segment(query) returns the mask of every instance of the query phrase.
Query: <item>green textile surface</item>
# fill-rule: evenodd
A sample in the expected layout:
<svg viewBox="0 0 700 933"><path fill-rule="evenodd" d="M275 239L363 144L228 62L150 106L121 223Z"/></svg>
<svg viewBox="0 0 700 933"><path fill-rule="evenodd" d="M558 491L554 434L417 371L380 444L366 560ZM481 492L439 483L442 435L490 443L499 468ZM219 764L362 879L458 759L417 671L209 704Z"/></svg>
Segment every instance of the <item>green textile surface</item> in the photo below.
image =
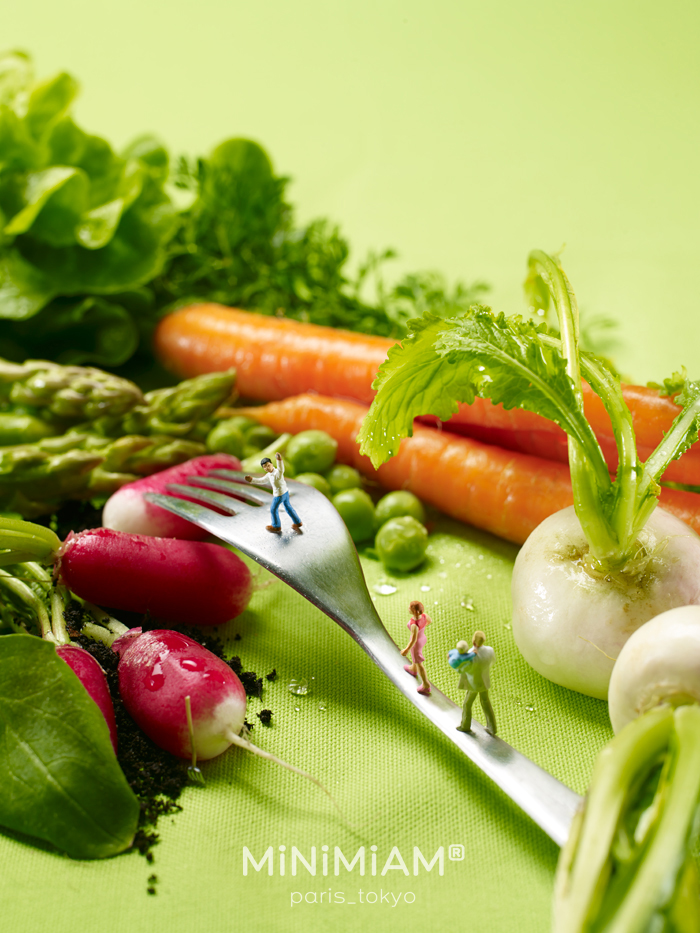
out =
<svg viewBox="0 0 700 933"><path fill-rule="evenodd" d="M249 609L225 629L229 650L261 676L276 667L278 680L265 684L263 698L249 700L249 721L264 706L273 709L273 727L256 726L251 739L263 748L315 775L330 789L346 816L345 824L324 794L304 779L235 748L203 766L207 787L185 789L181 813L161 819L153 866L135 852L102 862L77 862L9 835L0 836L2 929L71 931L77 926L106 933L193 933L206 930L323 931L450 929L458 923L483 933L517 930L522 933L547 931L557 847L401 696L340 627L275 578L255 593ZM584 792L596 752L611 735L606 704L554 686L529 669L515 648L509 624L511 569L518 548L475 530L441 519L434 528L427 561L416 574L388 576L377 561L362 560L370 589L384 582L394 583L396 593L376 596L377 609L400 648L407 643L408 602L419 598L432 618L425 653L428 677L459 703L458 675L447 666L447 651L480 627L496 652L491 695L501 737L580 793ZM366 872L332 871L335 845L350 862L362 844L366 849ZM259 862L270 845L275 855L273 876L250 867L243 875L243 847ZM436 867L413 874L414 845L430 863L439 846L445 846L444 875ZM315 877L298 860L296 876L291 873L292 846L309 862L313 845L318 859ZM307 679L311 689L305 697L288 692L291 679ZM405 875L395 854L384 877L380 874L396 846L410 875ZM322 846L329 846L328 875L322 876ZM286 874L280 876L278 846L285 846ZM157 895L147 894L147 878L155 871ZM371 876L371 846L376 846L376 876Z"/></svg>

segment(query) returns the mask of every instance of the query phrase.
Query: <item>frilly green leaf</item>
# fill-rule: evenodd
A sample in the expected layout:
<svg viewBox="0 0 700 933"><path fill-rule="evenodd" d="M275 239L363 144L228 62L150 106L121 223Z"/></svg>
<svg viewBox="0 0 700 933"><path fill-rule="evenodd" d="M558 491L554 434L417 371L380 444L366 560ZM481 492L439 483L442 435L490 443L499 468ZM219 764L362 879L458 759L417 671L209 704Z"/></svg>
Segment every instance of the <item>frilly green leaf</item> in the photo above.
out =
<svg viewBox="0 0 700 933"><path fill-rule="evenodd" d="M395 454L402 437L410 436L414 417L431 414L445 421L456 411L458 402L472 403L476 395L508 408L516 407L536 412L554 421L579 441L583 447L602 456L593 432L578 408L571 381L566 372L566 364L557 346L541 338L548 333L545 327L516 317L495 316L485 306L474 306L465 315L444 320L430 314L409 323L411 333L401 344L392 348L374 383L377 394L359 435L362 452L369 455L376 467Z"/></svg>

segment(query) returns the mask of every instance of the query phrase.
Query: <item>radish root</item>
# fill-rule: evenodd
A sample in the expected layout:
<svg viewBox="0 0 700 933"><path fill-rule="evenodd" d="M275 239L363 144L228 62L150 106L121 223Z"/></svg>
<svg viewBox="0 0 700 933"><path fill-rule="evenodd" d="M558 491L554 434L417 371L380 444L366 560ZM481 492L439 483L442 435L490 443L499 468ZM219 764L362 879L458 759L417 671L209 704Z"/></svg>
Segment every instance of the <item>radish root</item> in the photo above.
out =
<svg viewBox="0 0 700 933"><path fill-rule="evenodd" d="M300 775L312 782L322 790L328 797L342 818L344 822L348 822L342 810L330 792L319 779L297 767L286 762L276 756L257 747L241 736L235 734L229 729L225 734L226 739L235 745L253 753L253 754L277 764L288 770Z"/></svg>

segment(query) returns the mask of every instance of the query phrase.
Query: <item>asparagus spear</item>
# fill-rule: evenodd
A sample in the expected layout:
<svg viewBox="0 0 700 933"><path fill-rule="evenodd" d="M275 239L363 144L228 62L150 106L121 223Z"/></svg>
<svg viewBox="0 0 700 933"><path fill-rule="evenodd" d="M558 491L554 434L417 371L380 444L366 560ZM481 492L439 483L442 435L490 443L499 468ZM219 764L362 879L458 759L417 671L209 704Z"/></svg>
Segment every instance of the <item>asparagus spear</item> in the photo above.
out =
<svg viewBox="0 0 700 933"><path fill-rule="evenodd" d="M182 382L176 386L152 391L145 395L144 404L136 406L120 421L118 433L133 434L164 434L182 437L196 433L199 425L213 415L215 411L230 400L234 390L236 375L235 370L205 374ZM113 430L109 436L114 436Z"/></svg>
<svg viewBox="0 0 700 933"><path fill-rule="evenodd" d="M22 364L16 364L0 359L0 385L4 384L7 400L13 405L30 406L63 421L91 421L102 416L117 417L125 414L138 404L143 404L144 397L141 391L133 382L92 367L64 366L43 360L30 360Z"/></svg>
<svg viewBox="0 0 700 933"><path fill-rule="evenodd" d="M0 407L4 397L5 412L0 411L0 509L33 517L55 510L65 499L90 498L111 493L132 480L182 462L206 452L202 441L212 426L209 420L217 409L232 398L236 371L201 375L173 387L142 394L136 384L90 367L64 366L44 361L29 361L20 365L0 359ZM3 437L3 417L9 428Z"/></svg>
<svg viewBox="0 0 700 933"><path fill-rule="evenodd" d="M33 517L53 511L66 499L85 499L113 492L121 486L138 478L198 456L206 452L203 444L185 439L161 435L148 437L135 435L114 439L76 432L30 444L0 449L0 510Z"/></svg>

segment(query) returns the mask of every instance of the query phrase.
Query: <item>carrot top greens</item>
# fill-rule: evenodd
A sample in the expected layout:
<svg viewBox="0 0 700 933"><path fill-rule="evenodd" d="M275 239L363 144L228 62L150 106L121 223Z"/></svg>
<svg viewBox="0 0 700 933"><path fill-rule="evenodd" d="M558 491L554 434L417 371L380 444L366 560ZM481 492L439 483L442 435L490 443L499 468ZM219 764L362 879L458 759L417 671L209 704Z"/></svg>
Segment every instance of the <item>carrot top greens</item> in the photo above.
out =
<svg viewBox="0 0 700 933"><path fill-rule="evenodd" d="M457 410L458 402L471 403L475 397L486 398L507 408L523 408L555 421L567 434L575 509L590 547L593 564L599 569L621 569L633 558L638 535L658 502L659 481L667 466L697 440L700 423L700 384L684 380L676 401L682 409L663 440L644 464L638 457L631 415L624 401L618 377L605 361L579 349L578 311L574 294L559 262L538 249L529 255L529 275L525 286L541 300L550 295L557 313L561 337L553 334L545 326L517 316L494 315L487 307L475 305L463 314L442 319L430 313L409 323L409 336L390 350L373 386L378 391L360 432L361 452L370 456L375 468L397 452L401 438L412 435L413 418L430 413L445 421ZM599 395L611 419L619 458L617 477L611 477L598 441L583 412L581 377Z"/></svg>

